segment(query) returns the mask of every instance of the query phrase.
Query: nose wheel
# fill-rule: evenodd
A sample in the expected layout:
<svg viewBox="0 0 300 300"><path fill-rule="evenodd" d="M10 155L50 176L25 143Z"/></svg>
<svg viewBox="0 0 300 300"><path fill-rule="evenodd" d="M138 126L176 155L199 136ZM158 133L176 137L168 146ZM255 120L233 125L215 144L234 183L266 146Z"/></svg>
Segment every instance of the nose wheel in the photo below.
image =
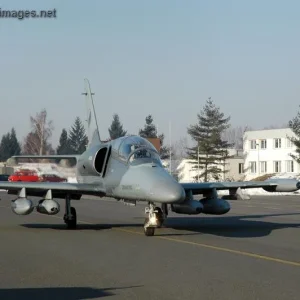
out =
<svg viewBox="0 0 300 300"><path fill-rule="evenodd" d="M155 227L151 227L146 225L149 223L149 218L146 218L144 224L144 232L145 236L154 236L155 232Z"/></svg>
<svg viewBox="0 0 300 300"><path fill-rule="evenodd" d="M160 207L155 207L154 204L150 203L149 207L146 207L145 212L147 214L148 214L146 218L145 217L144 228L144 234L147 236L153 236L155 232L155 228L159 228L162 226L165 219L165 215Z"/></svg>

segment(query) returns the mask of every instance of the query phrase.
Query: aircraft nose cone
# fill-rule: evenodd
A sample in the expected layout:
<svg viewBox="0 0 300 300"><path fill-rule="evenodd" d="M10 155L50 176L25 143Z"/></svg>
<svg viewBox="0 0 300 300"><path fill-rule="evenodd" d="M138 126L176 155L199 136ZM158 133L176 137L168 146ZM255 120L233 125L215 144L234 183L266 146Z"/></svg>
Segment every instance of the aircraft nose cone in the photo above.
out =
<svg viewBox="0 0 300 300"><path fill-rule="evenodd" d="M186 194L185 196L185 191L179 183L175 181L171 180L162 180L158 182L153 186L152 191L155 190L155 191L156 192L152 193L155 198L156 201L168 203L172 203L181 202L185 200Z"/></svg>
<svg viewBox="0 0 300 300"><path fill-rule="evenodd" d="M169 198L168 201L169 202L181 202L185 200L185 191L180 184L175 184L170 187L169 194L167 197Z"/></svg>

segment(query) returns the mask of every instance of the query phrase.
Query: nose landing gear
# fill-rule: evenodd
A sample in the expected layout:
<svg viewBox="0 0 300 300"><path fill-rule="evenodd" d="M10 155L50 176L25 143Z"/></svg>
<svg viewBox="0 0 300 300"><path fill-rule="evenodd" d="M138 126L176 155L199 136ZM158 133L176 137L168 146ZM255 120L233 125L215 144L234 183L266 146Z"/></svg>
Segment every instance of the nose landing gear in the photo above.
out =
<svg viewBox="0 0 300 300"><path fill-rule="evenodd" d="M160 207L155 207L153 203L149 203L149 207L145 207L145 213L149 215L145 218L144 227L144 234L147 236L153 236L155 232L155 228L160 228L163 224L165 220L166 216L166 212L165 214L166 209L167 208L163 207L163 211Z"/></svg>

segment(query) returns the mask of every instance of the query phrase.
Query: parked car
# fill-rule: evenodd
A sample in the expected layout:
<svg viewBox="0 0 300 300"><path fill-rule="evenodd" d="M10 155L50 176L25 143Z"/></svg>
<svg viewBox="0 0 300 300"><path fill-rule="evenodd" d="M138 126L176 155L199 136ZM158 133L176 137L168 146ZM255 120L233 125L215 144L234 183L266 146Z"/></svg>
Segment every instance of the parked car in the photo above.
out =
<svg viewBox="0 0 300 300"><path fill-rule="evenodd" d="M55 174L42 174L44 175L40 175L40 177L39 181L46 182L67 182L67 179L59 176Z"/></svg>
<svg viewBox="0 0 300 300"><path fill-rule="evenodd" d="M18 181L27 182L67 182L67 179L59 176L55 174L41 174L39 175L36 171L32 170L24 169L22 169L17 171L8 178L8 181L14 182Z"/></svg>
<svg viewBox="0 0 300 300"><path fill-rule="evenodd" d="M28 182L34 182L39 181L39 177L36 171L25 169L21 169L17 171L16 172L9 176L8 181L13 182L19 181Z"/></svg>
<svg viewBox="0 0 300 300"><path fill-rule="evenodd" d="M0 181L8 181L8 179L10 175L6 174L0 174Z"/></svg>

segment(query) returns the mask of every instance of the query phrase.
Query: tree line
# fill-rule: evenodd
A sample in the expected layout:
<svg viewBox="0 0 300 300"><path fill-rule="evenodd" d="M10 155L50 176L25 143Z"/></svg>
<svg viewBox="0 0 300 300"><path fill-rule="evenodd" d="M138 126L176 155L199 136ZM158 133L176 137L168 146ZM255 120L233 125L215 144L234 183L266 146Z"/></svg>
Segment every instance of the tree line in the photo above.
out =
<svg viewBox="0 0 300 300"><path fill-rule="evenodd" d="M243 134L245 130L252 130L248 127L242 127L232 128L230 124L230 116L225 116L223 112L215 104L211 98L208 98L200 112L197 115L198 123L190 125L187 129L187 133L191 138L194 144L192 147L188 147L186 137L181 139L171 148L168 146L164 145L164 134L158 132L155 124L152 115L146 116L144 127L138 130L138 135L145 138L160 138L161 144L160 155L162 159L175 158L179 159L186 158L190 160L194 169L198 168L202 171L196 176L203 181L217 180L221 179L220 174L225 175L224 166L226 160L231 157L228 149L233 148L243 149ZM50 140L54 128L51 119L49 122L46 110L43 110L34 117L30 117L31 130L27 135L21 145L16 136L16 132L14 128L2 137L0 145L0 161L5 161L13 155L28 154L32 155L55 154L80 154L85 151L88 143L88 140L82 120L77 116L73 124L69 130L63 128L60 136L59 143L56 149L53 149ZM300 164L300 110L296 117L289 121L287 126L295 133L296 138L289 137L297 149L296 151L297 155L290 155ZM113 114L112 123L108 129L108 133L111 140L127 135L129 134L123 127L118 114Z"/></svg>
<svg viewBox="0 0 300 300"><path fill-rule="evenodd" d="M56 149L54 149L50 141L54 128L52 120L48 120L47 111L44 109L34 116L30 116L30 124L31 130L25 137L22 144L17 138L15 128L12 128L11 131L3 135L0 145L0 161L5 161L15 155L49 155L56 154L60 155L69 154L81 154L86 150L88 143L88 138L82 120L77 116L73 124L69 130L63 128L59 139L59 143ZM145 119L145 124L143 128L139 130L139 136L146 138L159 138L161 142L160 156L163 159L169 158L172 153L169 147L164 145L164 134L158 134L157 129L150 114ZM127 130L124 129L118 114L114 114L111 125L108 129L109 139L112 140L127 135Z"/></svg>
<svg viewBox="0 0 300 300"><path fill-rule="evenodd" d="M79 117L76 117L74 123L69 130L63 129L60 138L60 142L57 148L53 149L50 139L54 128L52 120L48 120L47 112L45 109L33 116L30 116L30 124L31 130L25 137L22 144L17 138L15 128L12 128L11 131L3 135L0 144L0 161L5 161L12 156L17 155L40 155L63 154L80 154L85 151L87 143L87 138L83 124Z"/></svg>

